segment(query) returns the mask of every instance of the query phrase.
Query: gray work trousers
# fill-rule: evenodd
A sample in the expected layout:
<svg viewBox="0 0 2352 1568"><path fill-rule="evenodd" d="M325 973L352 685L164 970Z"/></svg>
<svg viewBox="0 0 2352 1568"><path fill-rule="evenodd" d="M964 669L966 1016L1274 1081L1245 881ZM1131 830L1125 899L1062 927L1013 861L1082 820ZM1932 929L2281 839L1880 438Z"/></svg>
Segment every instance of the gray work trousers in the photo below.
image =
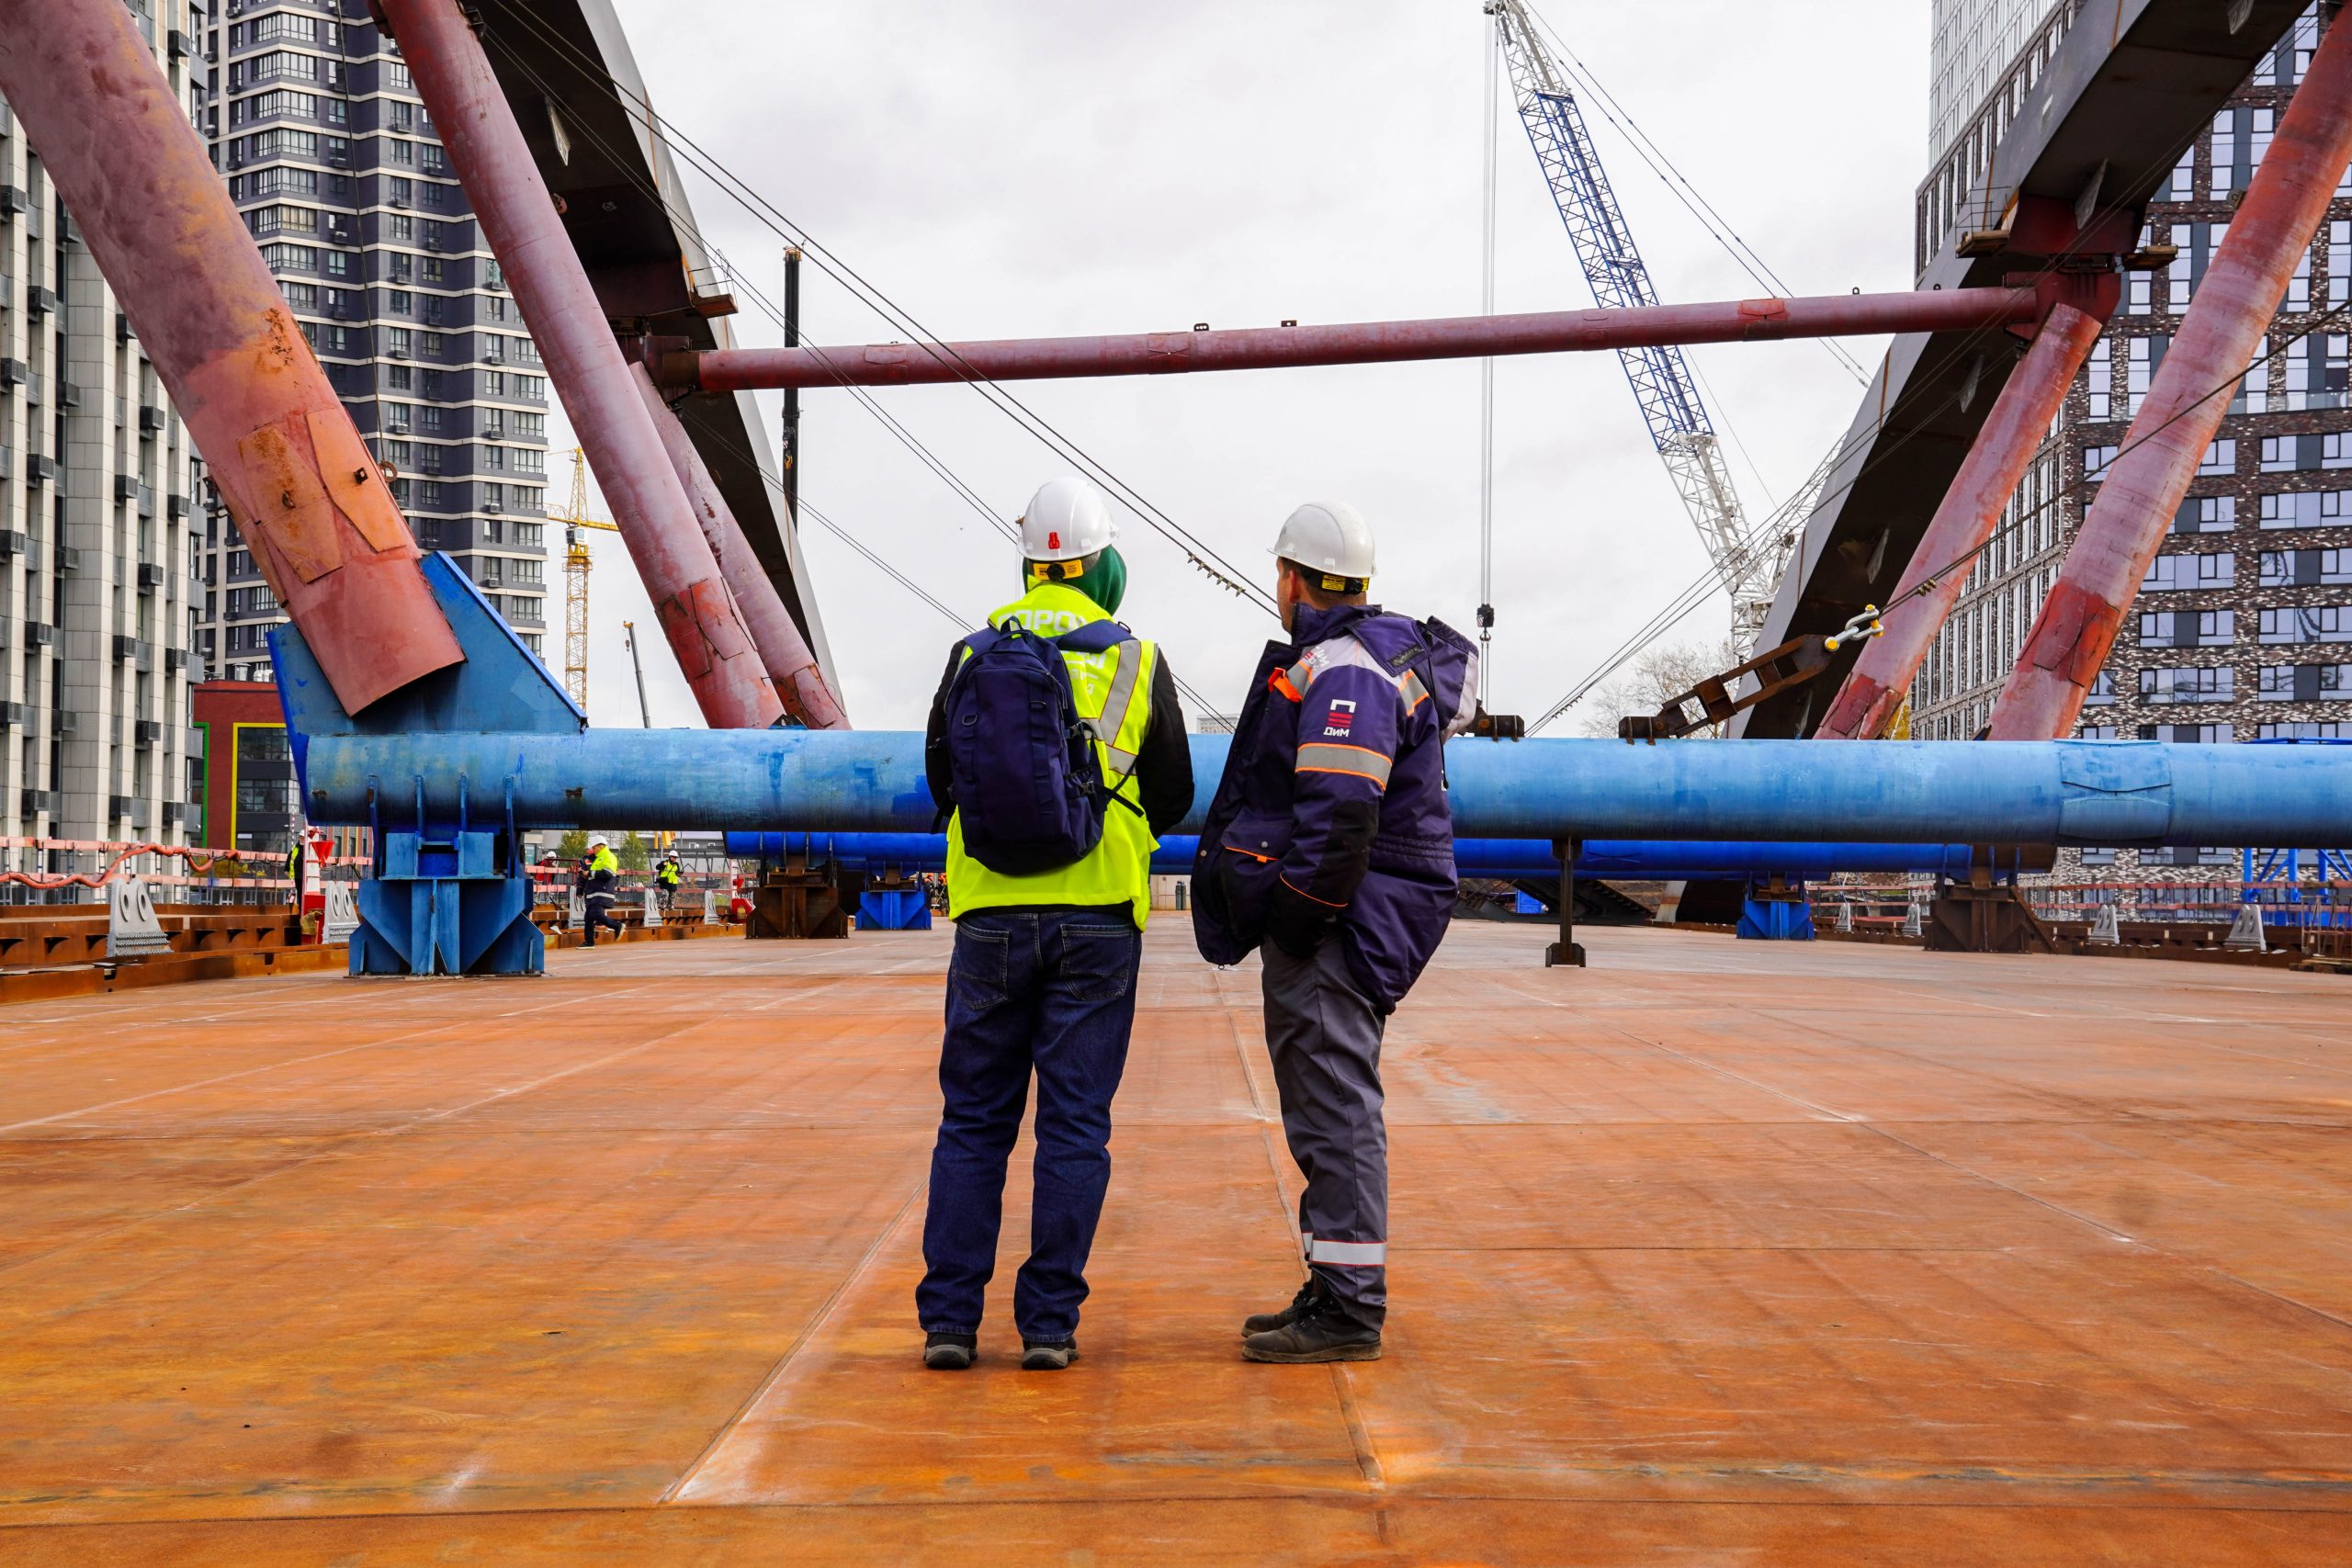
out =
<svg viewBox="0 0 2352 1568"><path fill-rule="evenodd" d="M1306 1179L1298 1217L1308 1265L1362 1325L1377 1330L1385 1321L1387 1163L1378 1060L1385 1020L1348 969L1342 941L1334 933L1310 960L1295 959L1269 942L1262 950L1266 1034L1288 1147Z"/></svg>

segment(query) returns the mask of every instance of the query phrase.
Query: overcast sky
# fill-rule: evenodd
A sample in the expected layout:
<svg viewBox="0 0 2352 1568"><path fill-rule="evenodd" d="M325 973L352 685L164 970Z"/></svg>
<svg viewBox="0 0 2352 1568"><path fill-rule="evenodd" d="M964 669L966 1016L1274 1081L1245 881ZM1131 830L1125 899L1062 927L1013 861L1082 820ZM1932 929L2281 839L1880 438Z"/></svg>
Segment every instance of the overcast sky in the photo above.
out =
<svg viewBox="0 0 2352 1568"><path fill-rule="evenodd" d="M657 108L916 318L947 338L1127 332L1475 314L1479 309L1488 26L1476 0L1189 0L1134 8L1062 0L908 0L885 7L797 0L616 0ZM1801 294L1909 288L1912 190L1925 165L1928 0L1544 0L1539 10L1748 243ZM1012 385L1013 392L1155 504L1262 580L1274 529L1301 500L1354 503L1378 534L1381 603L1472 629L1478 598L1479 378L1467 362ZM1493 708L1538 715L1707 565L1611 354L1498 361ZM802 481L808 499L940 599L974 619L1020 592L1009 546L844 392L804 397ZM1793 343L1694 350L1751 513L1789 493L1847 426L1860 389L1817 344ZM801 539L854 723L867 728L918 728L955 628L813 524ZM1193 571L1178 549L1128 515L1120 534L1132 583L1120 618L1162 643L1181 676L1229 712L1274 622ZM967 387L882 390L888 408L1004 518L1066 465ZM1498 310L1578 309L1591 302L1506 94L1498 160ZM1669 303L1759 293L1608 124L1594 132L1660 292ZM616 539L595 536L592 713L599 724L637 721L618 621L652 622ZM690 186L701 226L741 271L780 298L782 240L709 185ZM804 277L804 322L812 342L861 344L901 335L813 270ZM645 648L655 725L699 722L659 634ZM1728 611L1719 596L1683 624L1685 638L1719 637ZM773 344L781 334L747 306L741 341ZM1854 356L1873 367L1883 342L1852 341Z"/></svg>

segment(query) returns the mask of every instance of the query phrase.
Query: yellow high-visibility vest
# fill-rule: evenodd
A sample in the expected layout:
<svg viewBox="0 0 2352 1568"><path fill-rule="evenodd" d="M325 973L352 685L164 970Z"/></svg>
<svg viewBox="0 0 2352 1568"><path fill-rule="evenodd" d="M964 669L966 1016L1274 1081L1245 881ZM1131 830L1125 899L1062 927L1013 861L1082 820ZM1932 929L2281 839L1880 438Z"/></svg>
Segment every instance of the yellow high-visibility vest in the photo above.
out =
<svg viewBox="0 0 2352 1568"><path fill-rule="evenodd" d="M1129 907L1139 931L1148 916L1150 860L1158 841L1141 811L1132 773L1150 720L1150 697L1158 656L1155 643L1137 638L1132 670L1122 668L1129 650L1114 648L1100 654L1064 651L1079 716L1101 723L1114 699L1125 705L1108 739L1098 735L1095 748L1104 781L1138 810L1114 802L1105 808L1102 838L1092 852L1075 863L1045 873L1016 876L992 870L964 852L959 812L950 818L947 834L946 873L951 913L957 917L979 909L1018 906ZM1054 637L1110 617L1081 592L1064 582L1046 582L986 617L991 627L1012 622L1039 636Z"/></svg>

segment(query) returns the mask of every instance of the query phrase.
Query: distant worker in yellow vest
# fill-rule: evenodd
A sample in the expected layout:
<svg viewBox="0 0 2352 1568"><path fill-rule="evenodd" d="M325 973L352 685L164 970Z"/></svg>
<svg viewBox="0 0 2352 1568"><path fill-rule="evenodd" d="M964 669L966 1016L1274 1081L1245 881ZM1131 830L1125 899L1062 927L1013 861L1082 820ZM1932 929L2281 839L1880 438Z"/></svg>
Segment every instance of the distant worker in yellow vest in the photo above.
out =
<svg viewBox="0 0 2352 1568"><path fill-rule="evenodd" d="M660 907L665 917L671 912L682 883L682 866L675 850L665 852L656 869L656 879Z"/></svg>
<svg viewBox="0 0 2352 1568"><path fill-rule="evenodd" d="M618 863L607 838L600 833L591 839L585 886L585 934L582 946L594 948L600 927L609 928L616 941L625 934L625 926L610 914L616 892Z"/></svg>
<svg viewBox="0 0 2352 1568"><path fill-rule="evenodd" d="M1158 648L1114 620L1126 581L1107 497L1086 480L1067 477L1041 487L1020 520L1025 593L955 647L930 714L925 760L932 795L947 821L946 880L956 929L940 1072L944 1108L933 1158L918 1307L929 1367L957 1371L972 1364L1001 1231L1002 1190L1034 1071L1038 1083L1030 1252L1015 1283L1012 1312L1028 1370L1061 1370L1074 1360L1084 1272L1109 1181L1110 1109L1127 1055L1156 837L1189 813L1194 794L1191 757L1173 676Z"/></svg>

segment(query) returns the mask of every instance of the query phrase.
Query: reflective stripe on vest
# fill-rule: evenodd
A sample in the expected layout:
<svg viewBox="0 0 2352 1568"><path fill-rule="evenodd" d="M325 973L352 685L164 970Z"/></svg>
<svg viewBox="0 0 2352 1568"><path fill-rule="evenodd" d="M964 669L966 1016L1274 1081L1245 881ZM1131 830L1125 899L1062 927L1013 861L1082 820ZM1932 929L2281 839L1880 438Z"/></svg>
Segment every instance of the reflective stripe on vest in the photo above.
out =
<svg viewBox="0 0 2352 1568"><path fill-rule="evenodd" d="M1104 748L1114 784L1132 773L1137 761L1136 752L1121 748L1116 742L1125 727L1139 684L1139 678L1144 660L1140 639L1126 638L1111 649L1119 661L1100 715L1086 720L1096 739Z"/></svg>

